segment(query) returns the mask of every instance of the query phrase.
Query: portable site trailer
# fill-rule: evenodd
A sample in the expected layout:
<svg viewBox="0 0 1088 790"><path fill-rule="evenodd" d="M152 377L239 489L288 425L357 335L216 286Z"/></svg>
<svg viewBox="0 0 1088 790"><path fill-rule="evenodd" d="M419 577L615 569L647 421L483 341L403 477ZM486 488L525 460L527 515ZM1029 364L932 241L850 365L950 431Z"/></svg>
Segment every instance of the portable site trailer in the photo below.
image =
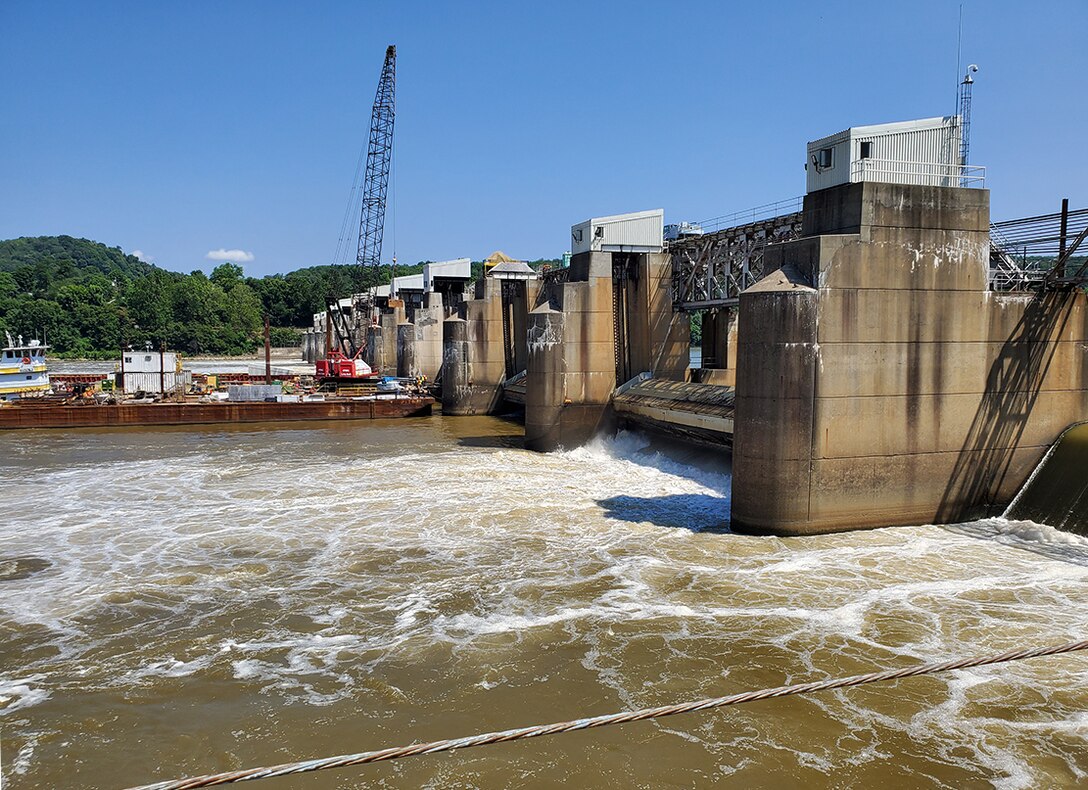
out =
<svg viewBox="0 0 1088 790"><path fill-rule="evenodd" d="M961 123L958 115L893 123L854 127L808 143L806 164L808 193L851 182L871 181L938 186L968 186L981 179L982 168L964 168L960 159Z"/></svg>
<svg viewBox="0 0 1088 790"><path fill-rule="evenodd" d="M139 391L160 394L186 389L192 382L191 371L183 370L176 353L153 350L125 350L122 354L121 372L116 373L116 384L126 392L131 393Z"/></svg>
<svg viewBox="0 0 1088 790"><path fill-rule="evenodd" d="M577 254L591 251L610 252L633 252L637 253L660 252L663 248L663 209L652 210L590 219L572 226L572 254Z"/></svg>

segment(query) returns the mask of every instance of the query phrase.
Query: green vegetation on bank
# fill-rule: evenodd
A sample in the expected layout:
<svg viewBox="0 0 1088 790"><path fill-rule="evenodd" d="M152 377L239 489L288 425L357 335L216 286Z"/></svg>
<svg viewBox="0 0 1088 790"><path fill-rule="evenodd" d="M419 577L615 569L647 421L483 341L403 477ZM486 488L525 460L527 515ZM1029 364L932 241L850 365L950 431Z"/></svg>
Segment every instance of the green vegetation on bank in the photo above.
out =
<svg viewBox="0 0 1088 790"><path fill-rule="evenodd" d="M262 342L264 314L269 315L273 328L273 345L289 345L297 329L310 326L313 313L323 310L327 296L353 293L390 280L389 266L368 269L358 266L316 266L259 278L245 277L240 266L222 263L209 276L198 270L187 275L168 271L96 242L64 236L0 240L0 329L30 338L45 333L56 356L114 358L121 343L140 345L165 341L168 347L192 354L240 354L253 352ZM422 263L409 267L398 267L398 275L422 272Z"/></svg>

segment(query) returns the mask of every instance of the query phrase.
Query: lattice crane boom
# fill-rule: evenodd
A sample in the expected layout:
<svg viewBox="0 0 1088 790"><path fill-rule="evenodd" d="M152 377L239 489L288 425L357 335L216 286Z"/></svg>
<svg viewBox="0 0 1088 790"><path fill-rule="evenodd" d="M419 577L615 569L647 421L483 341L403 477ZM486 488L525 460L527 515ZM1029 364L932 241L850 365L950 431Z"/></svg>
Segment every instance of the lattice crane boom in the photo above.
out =
<svg viewBox="0 0 1088 790"><path fill-rule="evenodd" d="M387 48L383 67L373 106L362 198L360 228L357 256L358 263L365 266L380 266L386 208L386 201L392 152L395 111L395 71L396 47L392 45Z"/></svg>

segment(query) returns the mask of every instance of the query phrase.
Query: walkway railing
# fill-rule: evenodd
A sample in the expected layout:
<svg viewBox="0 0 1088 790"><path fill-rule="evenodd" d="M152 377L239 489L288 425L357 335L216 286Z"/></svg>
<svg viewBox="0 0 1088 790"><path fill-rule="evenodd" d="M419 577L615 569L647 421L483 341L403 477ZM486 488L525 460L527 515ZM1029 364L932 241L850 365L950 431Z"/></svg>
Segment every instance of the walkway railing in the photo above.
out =
<svg viewBox="0 0 1088 790"><path fill-rule="evenodd" d="M1086 257L1076 243L1078 236L1088 228L1088 208L1003 221L991 224L991 289L996 290L1026 290L1038 287L1046 280L1067 279L1085 264ZM1064 253L1066 260L1061 279L1053 270Z"/></svg>
<svg viewBox="0 0 1088 790"><path fill-rule="evenodd" d="M870 158L856 160L851 166L851 182L865 181L946 187L985 188L985 167L981 166L948 164L932 162L905 162L897 160Z"/></svg>
<svg viewBox="0 0 1088 790"><path fill-rule="evenodd" d="M726 228L741 226L751 223L780 216L792 214L801 211L803 204L803 196L798 196L793 198L785 199L705 220L695 223L703 229L704 233L709 233Z"/></svg>

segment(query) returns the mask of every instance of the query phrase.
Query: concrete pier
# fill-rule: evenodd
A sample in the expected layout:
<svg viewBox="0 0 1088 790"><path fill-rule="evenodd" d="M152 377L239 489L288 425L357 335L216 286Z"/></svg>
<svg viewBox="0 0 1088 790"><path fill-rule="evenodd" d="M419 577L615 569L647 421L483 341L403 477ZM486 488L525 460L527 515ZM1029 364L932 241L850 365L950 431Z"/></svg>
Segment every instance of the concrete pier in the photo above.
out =
<svg viewBox="0 0 1088 790"><path fill-rule="evenodd" d="M385 346L382 326L378 324L371 324L367 330L367 342L364 360L373 372L385 372L386 367L385 352Z"/></svg>
<svg viewBox="0 0 1088 790"><path fill-rule="evenodd" d="M381 353L384 363L382 371L388 375L397 375L398 365L398 325L403 322L403 317L395 312L383 314L379 318L381 334L382 349Z"/></svg>
<svg viewBox="0 0 1088 790"><path fill-rule="evenodd" d="M443 325L443 363L452 370L454 384L448 386L452 380L443 373L443 413L454 415L492 414L502 402L502 389L506 368L503 340L501 281L485 277L476 283L475 298L465 301L461 307L463 317L447 318Z"/></svg>
<svg viewBox="0 0 1088 790"><path fill-rule="evenodd" d="M419 369L416 360L416 325L409 323L402 323L397 326L396 337L396 376L404 378L413 378L419 375Z"/></svg>
<svg viewBox="0 0 1088 790"><path fill-rule="evenodd" d="M543 451L582 445L611 420L609 404L616 385L645 371L656 377L684 381L689 361L690 324L686 316L672 310L669 256L659 253L617 253L590 251L573 256L568 281L551 287L545 303L530 313L528 327L528 358L525 403L526 447Z"/></svg>
<svg viewBox="0 0 1088 790"><path fill-rule="evenodd" d="M556 286L548 301L530 314L528 329L528 354L525 414L526 448L543 451L580 446L603 426L606 408L616 384L616 358L614 340L612 262L610 253L587 252L572 257L570 281Z"/></svg>
<svg viewBox="0 0 1088 790"><path fill-rule="evenodd" d="M425 376L428 381L434 381L438 378L443 362L443 321L445 316L441 293L426 293L425 298L425 307L416 309L412 322L415 329L415 341L414 345L415 363L419 375Z"/></svg>
<svg viewBox="0 0 1088 790"><path fill-rule="evenodd" d="M986 190L863 182L812 192L805 198L803 239L766 248L766 278L741 294L735 420L732 514L734 528L791 535L881 526L956 522L1000 512L1066 425L1088 418L1088 313L1083 292L996 293L988 290L989 194Z"/></svg>

